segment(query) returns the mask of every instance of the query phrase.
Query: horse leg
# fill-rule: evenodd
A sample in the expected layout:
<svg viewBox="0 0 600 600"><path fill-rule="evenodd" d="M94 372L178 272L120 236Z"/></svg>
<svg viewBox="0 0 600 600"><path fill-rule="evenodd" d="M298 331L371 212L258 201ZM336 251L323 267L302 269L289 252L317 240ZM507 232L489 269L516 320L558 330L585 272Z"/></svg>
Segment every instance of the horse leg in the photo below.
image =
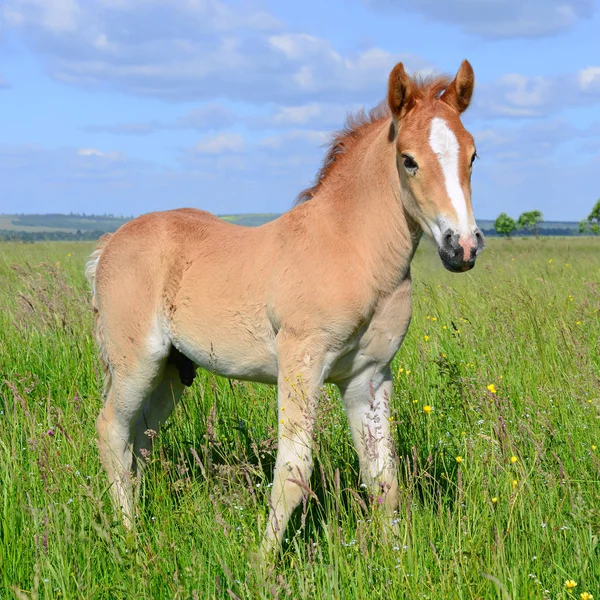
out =
<svg viewBox="0 0 600 600"><path fill-rule="evenodd" d="M264 556L280 547L289 518L307 492L313 465L312 452L314 422L317 398L323 375L323 365L307 352L303 352L291 342L279 345L278 408L279 421L278 430L278 446L273 485L270 500L270 512L262 546Z"/></svg>
<svg viewBox="0 0 600 600"><path fill-rule="evenodd" d="M137 460L137 484L141 483L141 474L143 467L148 459L153 446L154 439L175 408L181 397L186 386L182 383L180 370L176 364L167 364L163 372L162 379L148 397L137 419L135 427L135 435L133 447L134 455Z"/></svg>
<svg viewBox="0 0 600 600"><path fill-rule="evenodd" d="M391 435L389 420L392 391L392 376L389 366L384 369L362 373L339 386L350 426L359 461L363 481L367 486L376 505L381 505L386 515L391 517L398 506L398 485L395 446Z"/></svg>
<svg viewBox="0 0 600 600"><path fill-rule="evenodd" d="M116 508L120 509L125 526L131 527L134 521L135 509L135 488L139 485L138 470L139 447L143 442L138 434L141 427L139 423L146 406L153 406L157 390L163 391L166 384L162 373L172 374L165 367L166 356L162 357L152 353L141 352L130 355L130 363L112 361L107 355L110 375L106 380L106 399L96 423L99 438L98 445L100 458L109 480L111 493ZM151 425L142 431L158 426L163 420L168 402L164 399L157 403L159 419L154 418L154 411L148 409L147 414L152 414ZM112 345L111 354L118 356L118 346Z"/></svg>

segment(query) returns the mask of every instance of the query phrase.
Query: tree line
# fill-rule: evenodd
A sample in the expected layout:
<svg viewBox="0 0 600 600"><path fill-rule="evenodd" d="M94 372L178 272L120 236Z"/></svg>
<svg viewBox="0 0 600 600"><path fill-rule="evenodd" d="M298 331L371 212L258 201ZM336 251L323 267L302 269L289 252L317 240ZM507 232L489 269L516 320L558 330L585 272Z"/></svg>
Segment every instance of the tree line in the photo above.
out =
<svg viewBox="0 0 600 600"><path fill-rule="evenodd" d="M498 235L508 238L516 231L525 231L538 237L540 224L543 222L543 213L538 209L524 212L515 220L503 211L495 220L494 227ZM587 218L582 220L579 224L579 233L590 233L595 235L600 233L600 198L594 206Z"/></svg>
<svg viewBox="0 0 600 600"><path fill-rule="evenodd" d="M0 230L0 242L5 242L9 241L16 242L31 243L43 241L94 241L104 234L104 230L83 231L79 230L76 232L50 231L44 231L32 232L9 230Z"/></svg>

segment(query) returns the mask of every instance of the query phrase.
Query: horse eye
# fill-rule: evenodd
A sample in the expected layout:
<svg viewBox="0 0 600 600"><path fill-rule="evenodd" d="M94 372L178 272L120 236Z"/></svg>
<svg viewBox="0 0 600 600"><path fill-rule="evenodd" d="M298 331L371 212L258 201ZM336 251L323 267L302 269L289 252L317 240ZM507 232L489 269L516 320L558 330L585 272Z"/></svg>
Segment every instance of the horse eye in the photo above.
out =
<svg viewBox="0 0 600 600"><path fill-rule="evenodd" d="M418 165L416 161L415 161L413 157L407 154L403 154L403 163L406 170L413 174L418 170Z"/></svg>
<svg viewBox="0 0 600 600"><path fill-rule="evenodd" d="M475 151L472 156L470 165L471 164L472 166L476 158L478 158L478 155L476 151Z"/></svg>

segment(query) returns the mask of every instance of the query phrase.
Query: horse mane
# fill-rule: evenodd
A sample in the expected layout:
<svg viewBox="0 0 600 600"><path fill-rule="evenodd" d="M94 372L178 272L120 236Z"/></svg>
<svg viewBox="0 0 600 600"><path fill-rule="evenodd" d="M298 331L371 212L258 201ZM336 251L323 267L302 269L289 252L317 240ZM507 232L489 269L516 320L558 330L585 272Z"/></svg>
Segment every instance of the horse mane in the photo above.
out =
<svg viewBox="0 0 600 600"><path fill-rule="evenodd" d="M372 127L391 117L391 112L387 100L383 100L367 113L364 108L354 113L349 114L342 129L334 133L320 169L312 186L300 192L297 197L294 205L301 204L312 199L322 187L325 181L340 165L341 160ZM445 75L423 77L419 76L411 77L413 102L431 103L438 100L453 78ZM395 140L395 130L390 135L390 141Z"/></svg>

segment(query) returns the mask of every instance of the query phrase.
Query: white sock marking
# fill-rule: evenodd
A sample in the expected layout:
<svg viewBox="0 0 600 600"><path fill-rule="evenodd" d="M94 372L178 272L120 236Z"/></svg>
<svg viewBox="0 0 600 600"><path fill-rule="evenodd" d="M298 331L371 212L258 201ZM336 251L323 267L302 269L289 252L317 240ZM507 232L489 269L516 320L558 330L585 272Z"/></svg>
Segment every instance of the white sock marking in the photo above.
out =
<svg viewBox="0 0 600 600"><path fill-rule="evenodd" d="M446 190L457 215L461 235L467 233L468 229L468 214L466 200L459 180L458 171L458 166L459 144L454 132L449 128L444 119L435 116L431 123L429 142L431 147L438 158L444 175Z"/></svg>

